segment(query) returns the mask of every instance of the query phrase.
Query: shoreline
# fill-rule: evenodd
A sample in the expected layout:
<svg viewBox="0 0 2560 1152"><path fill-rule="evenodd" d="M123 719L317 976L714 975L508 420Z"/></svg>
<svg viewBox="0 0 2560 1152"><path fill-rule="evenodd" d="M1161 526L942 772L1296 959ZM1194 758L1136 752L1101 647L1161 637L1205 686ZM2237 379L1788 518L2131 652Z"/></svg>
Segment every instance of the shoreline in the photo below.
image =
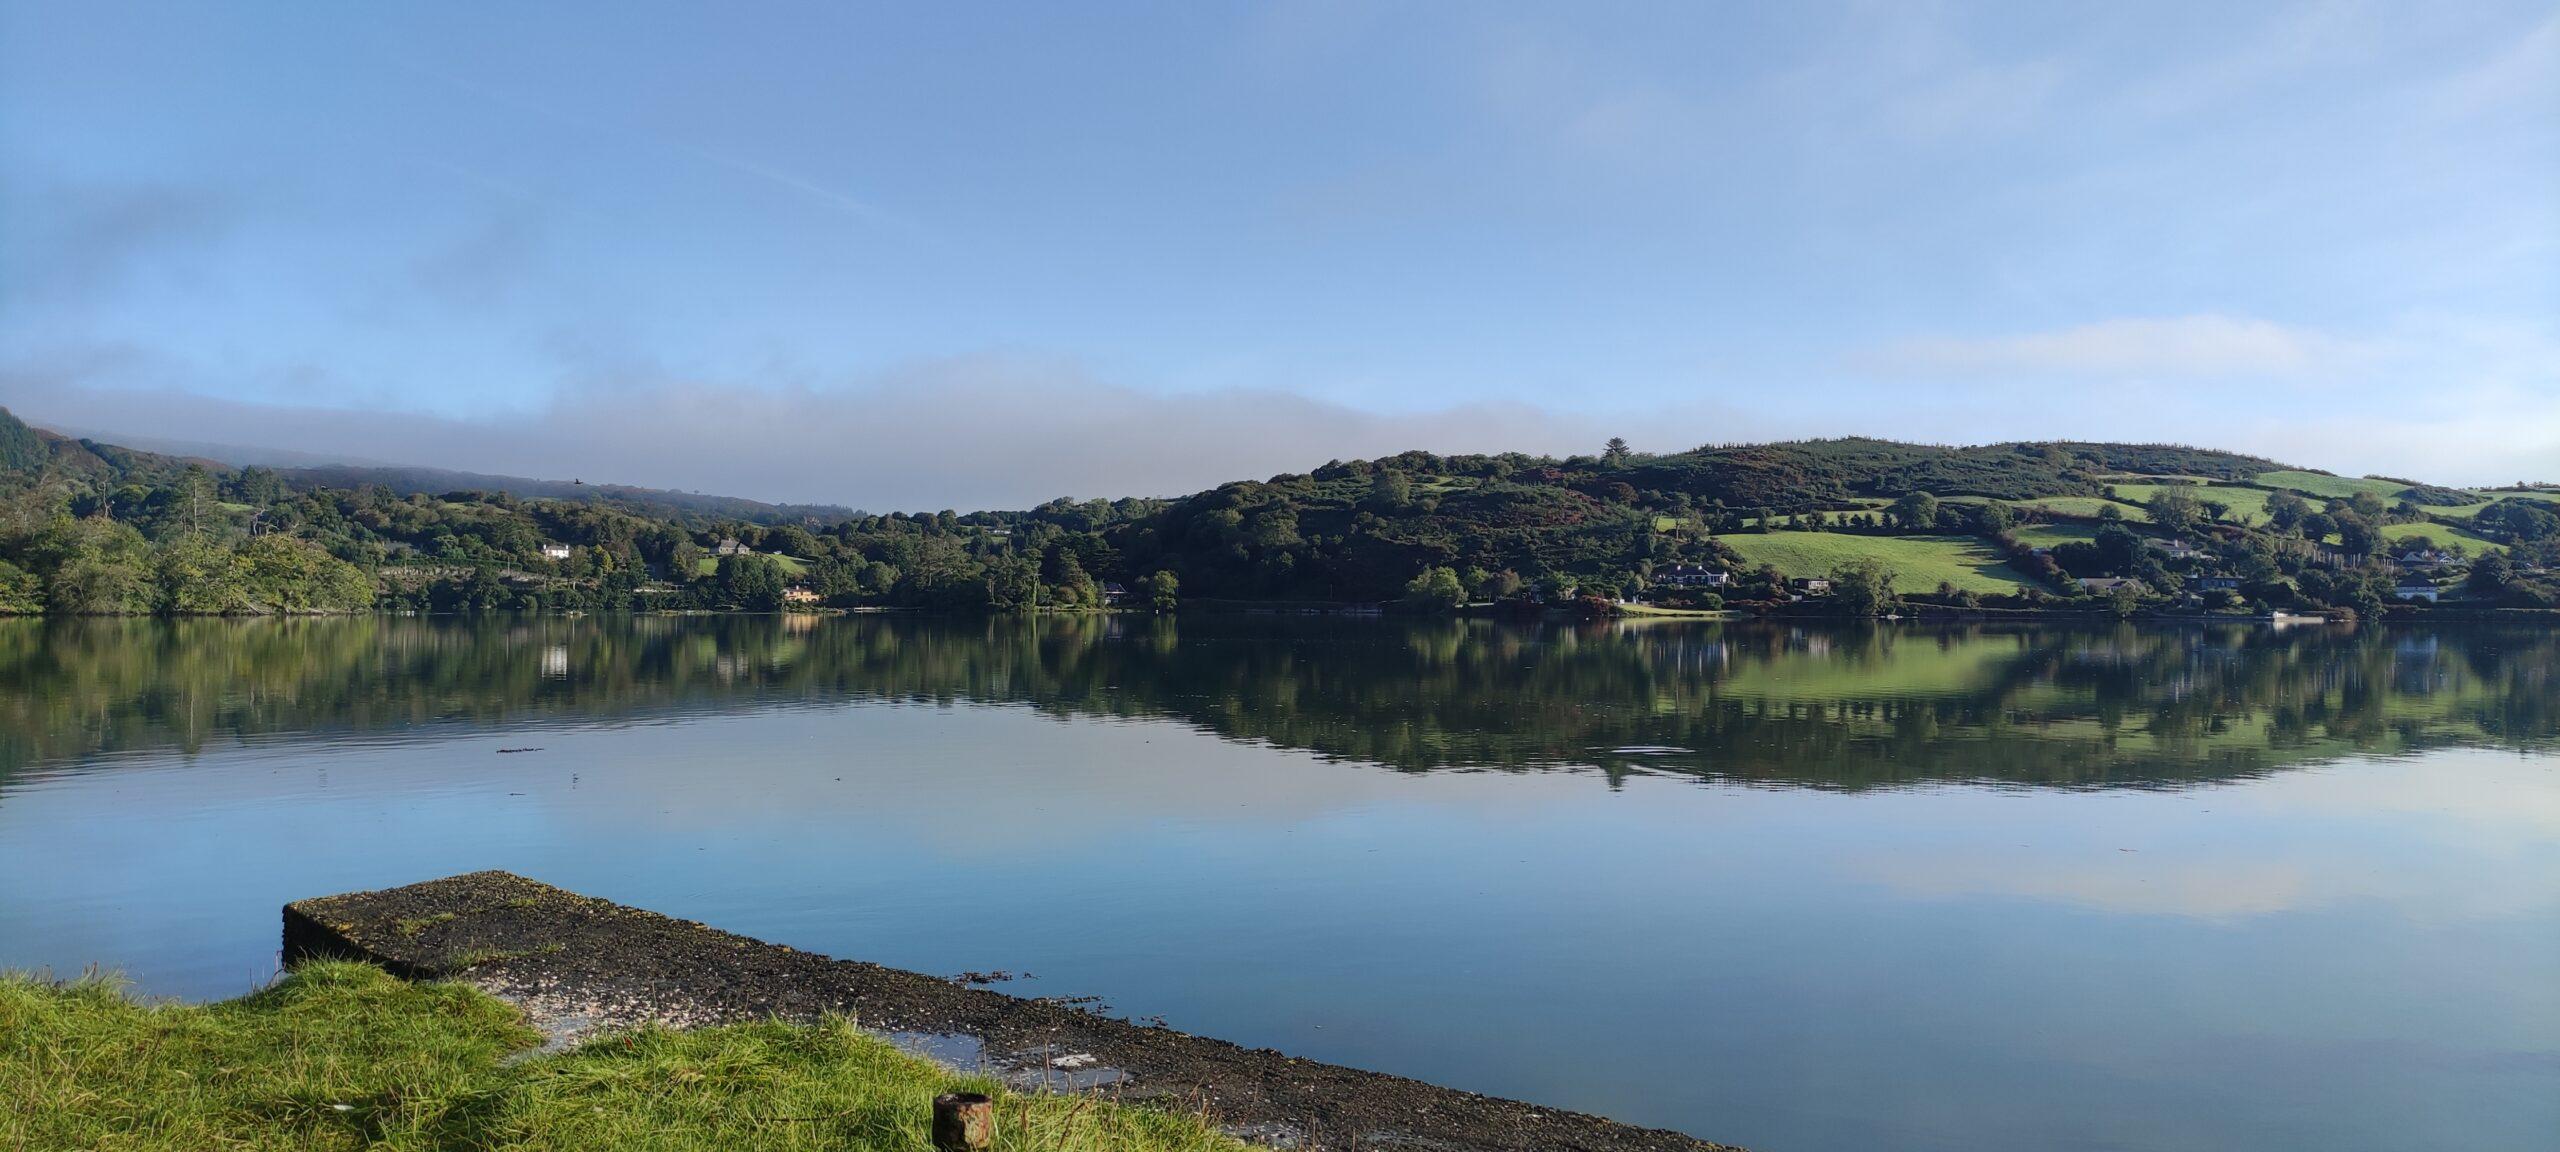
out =
<svg viewBox="0 0 2560 1152"><path fill-rule="evenodd" d="M1392 1146L1520 1152L1737 1152L1681 1133L1472 1093L1097 1015L1070 1006L959 985L939 977L808 953L567 891L503 871L481 871L394 888L298 900L283 909L283 951L288 967L315 958L371 962L407 980L457 980L516 1006L558 1046L648 1021L679 1028L775 1019L802 1024L837 1015L960 1072L987 1072L1022 1090L1105 1092L1124 1103L1156 1102L1210 1113L1232 1136L1275 1148Z"/></svg>

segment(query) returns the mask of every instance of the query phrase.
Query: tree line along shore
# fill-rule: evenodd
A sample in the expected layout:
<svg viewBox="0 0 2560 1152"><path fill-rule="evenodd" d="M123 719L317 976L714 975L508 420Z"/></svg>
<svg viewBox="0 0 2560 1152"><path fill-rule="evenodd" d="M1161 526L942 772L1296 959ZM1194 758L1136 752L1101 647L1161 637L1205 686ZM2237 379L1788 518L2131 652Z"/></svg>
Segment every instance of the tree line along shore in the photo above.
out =
<svg viewBox="0 0 2560 1152"><path fill-rule="evenodd" d="M2345 478L2244 455L2178 446L2062 442L1943 447L1854 438L1641 454L1614 440L1593 456L1405 454L1232 483L1178 498L1059 499L1022 511L871 513L639 489L390 469L238 467L54 435L0 410L0 615L211 615L426 611L665 611L905 608L951 611L1170 609L1188 602L1361 606L1414 611L1814 611L1866 616L1915 607L1992 612L2361 614L2552 609L2560 600L2560 485L2459 489L2388 477Z"/></svg>

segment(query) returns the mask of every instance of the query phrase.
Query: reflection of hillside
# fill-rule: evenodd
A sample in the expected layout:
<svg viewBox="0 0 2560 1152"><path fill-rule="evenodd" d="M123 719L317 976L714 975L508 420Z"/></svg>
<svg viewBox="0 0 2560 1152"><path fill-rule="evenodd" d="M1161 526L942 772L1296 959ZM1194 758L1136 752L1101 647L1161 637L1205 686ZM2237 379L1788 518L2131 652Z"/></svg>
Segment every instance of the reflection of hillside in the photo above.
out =
<svg viewBox="0 0 2560 1152"><path fill-rule="evenodd" d="M1217 734L1412 770L1587 765L1833 787L1960 779L2049 784L2168 783L2245 775L2341 753L2464 743L2535 744L2560 736L2550 635L2493 631L1884 629L1757 625L1518 627L1475 621L1424 623L1271 618L809 619L729 617L377 619L344 620L75 620L0 624L0 772L127 749L196 748L209 741L320 730L388 731L437 721L579 720L867 698L1026 703L1057 714L1169 717Z"/></svg>

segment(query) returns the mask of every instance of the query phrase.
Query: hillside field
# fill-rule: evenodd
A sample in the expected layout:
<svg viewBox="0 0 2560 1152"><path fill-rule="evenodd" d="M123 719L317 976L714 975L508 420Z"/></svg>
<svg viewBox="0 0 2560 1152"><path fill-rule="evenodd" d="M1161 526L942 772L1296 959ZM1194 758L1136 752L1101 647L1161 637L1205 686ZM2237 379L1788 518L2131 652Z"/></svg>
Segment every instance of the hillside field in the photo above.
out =
<svg viewBox="0 0 2560 1152"><path fill-rule="evenodd" d="M2441 522L2388 524L2380 529L2381 536L2395 546L2415 537L2429 537L2439 546L2458 542L2475 552L2484 546L2495 547L2497 542L2463 527Z"/></svg>
<svg viewBox="0 0 2560 1152"><path fill-rule="evenodd" d="M2189 486L2179 488L2199 501L2215 501L2227 505L2234 516L2246 514L2255 523L2265 523L2267 502L2275 493L2264 489L2220 486ZM2173 486L2141 484L2119 484L2114 487L2120 499L2145 505L2160 492Z"/></svg>
<svg viewBox="0 0 2560 1152"><path fill-rule="evenodd" d="M784 554L767 552L759 554L777 562L787 576L796 579L806 575L809 567L809 562L800 558ZM717 556L707 556L695 560L695 574L700 577L709 577L717 573L718 560Z"/></svg>
<svg viewBox="0 0 2560 1152"><path fill-rule="evenodd" d="M2104 508L2113 506L2127 522L2148 522L2149 513L2138 504L2121 500L2113 501L2094 496L2053 496L2007 501L2012 508L2020 510L2041 510L2050 515L2093 519L2099 516Z"/></svg>
<svg viewBox="0 0 2560 1152"><path fill-rule="evenodd" d="M2014 528L2010 534L2021 542L2032 546L2050 548L2065 542L2088 542L2094 540L2097 529L2085 524L2069 523L2023 525Z"/></svg>
<svg viewBox="0 0 2560 1152"><path fill-rule="evenodd" d="M2253 482L2271 487L2284 488L2321 498L2347 499L2362 491L2370 491L2387 504L2396 503L2408 485L2397 481L2341 477L2301 471L2277 471L2257 474ZM2447 508L2466 507L2475 511L2477 506L2421 505L2430 508Z"/></svg>
<svg viewBox="0 0 2560 1152"><path fill-rule="evenodd" d="M1791 577L1827 575L1836 565L1853 559L1873 558L1896 570L1896 589L1909 592L1932 592L1942 580L1961 590L1983 593L2014 593L2030 584L1984 541L1967 536L1870 536L1840 533L1783 531L1770 533L1737 533L1715 538L1741 555L1749 566L1772 565Z"/></svg>

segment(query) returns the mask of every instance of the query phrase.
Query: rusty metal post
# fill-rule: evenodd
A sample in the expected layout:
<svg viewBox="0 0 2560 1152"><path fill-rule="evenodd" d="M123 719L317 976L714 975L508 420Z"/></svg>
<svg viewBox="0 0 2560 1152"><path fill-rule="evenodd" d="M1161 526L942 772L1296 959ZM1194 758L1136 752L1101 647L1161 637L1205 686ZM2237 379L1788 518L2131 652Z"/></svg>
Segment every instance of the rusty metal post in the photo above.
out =
<svg viewBox="0 0 2560 1152"><path fill-rule="evenodd" d="M994 1121L991 1097L978 1093L955 1093L938 1096L933 1101L932 1141L938 1152L986 1152L992 1146Z"/></svg>

